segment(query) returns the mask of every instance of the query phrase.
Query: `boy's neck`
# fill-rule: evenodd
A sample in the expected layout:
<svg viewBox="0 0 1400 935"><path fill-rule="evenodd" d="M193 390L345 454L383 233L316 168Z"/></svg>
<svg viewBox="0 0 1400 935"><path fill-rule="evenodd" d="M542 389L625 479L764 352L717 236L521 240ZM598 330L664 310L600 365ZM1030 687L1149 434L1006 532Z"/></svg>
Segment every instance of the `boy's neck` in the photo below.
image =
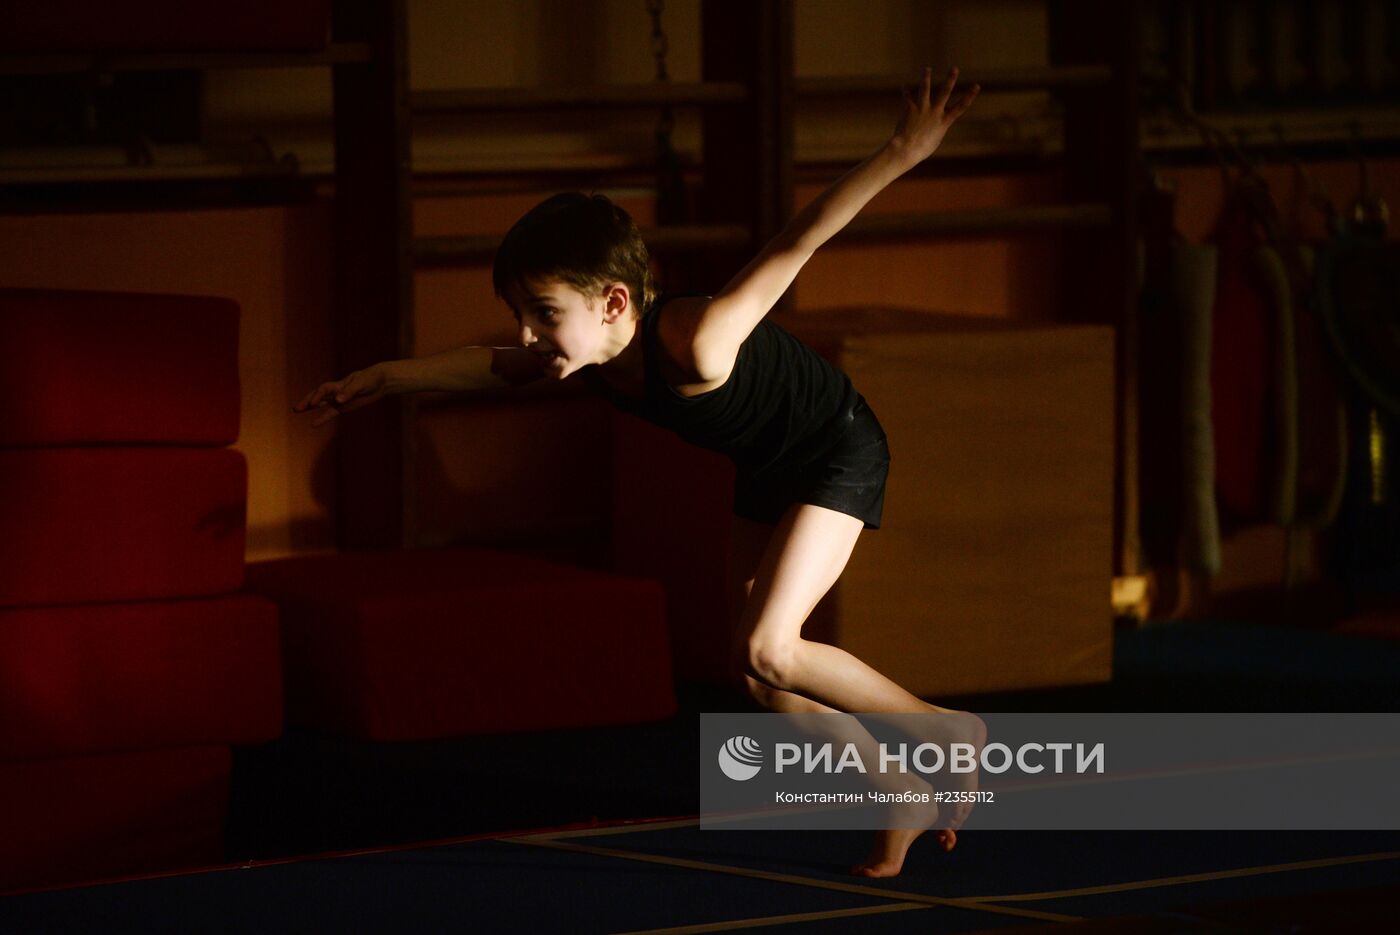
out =
<svg viewBox="0 0 1400 935"><path fill-rule="evenodd" d="M620 350L607 360L600 364L600 368L614 385L640 384L644 374L644 365L641 335L640 320L630 320L631 333Z"/></svg>

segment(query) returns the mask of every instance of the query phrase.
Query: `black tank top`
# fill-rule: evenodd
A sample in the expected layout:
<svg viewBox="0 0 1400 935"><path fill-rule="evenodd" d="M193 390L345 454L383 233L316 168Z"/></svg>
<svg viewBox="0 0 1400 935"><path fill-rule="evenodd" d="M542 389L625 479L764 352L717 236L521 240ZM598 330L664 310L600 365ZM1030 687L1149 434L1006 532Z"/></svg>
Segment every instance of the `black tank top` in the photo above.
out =
<svg viewBox="0 0 1400 935"><path fill-rule="evenodd" d="M671 430L690 443L726 454L746 475L767 474L808 463L829 449L849 423L849 414L860 397L847 375L769 319L762 319L740 348L731 374L722 386L695 397L685 397L666 383L659 368L659 323L666 301L680 296L661 296L641 322L644 365L644 397L639 398L619 393L596 373L592 379L615 406Z"/></svg>

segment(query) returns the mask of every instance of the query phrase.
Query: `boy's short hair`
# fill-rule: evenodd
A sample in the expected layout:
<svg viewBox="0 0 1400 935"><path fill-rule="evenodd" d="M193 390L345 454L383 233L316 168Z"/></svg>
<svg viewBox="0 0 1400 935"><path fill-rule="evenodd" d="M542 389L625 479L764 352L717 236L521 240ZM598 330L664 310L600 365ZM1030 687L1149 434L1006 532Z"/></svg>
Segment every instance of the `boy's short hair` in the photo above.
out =
<svg viewBox="0 0 1400 935"><path fill-rule="evenodd" d="M530 210L511 227L497 250L493 264L493 285L497 297L504 297L505 290L528 279L554 278L573 286L591 298L605 283L619 281L628 285L636 318L649 312L655 296L647 249L630 215L604 195L569 192L554 195Z"/></svg>

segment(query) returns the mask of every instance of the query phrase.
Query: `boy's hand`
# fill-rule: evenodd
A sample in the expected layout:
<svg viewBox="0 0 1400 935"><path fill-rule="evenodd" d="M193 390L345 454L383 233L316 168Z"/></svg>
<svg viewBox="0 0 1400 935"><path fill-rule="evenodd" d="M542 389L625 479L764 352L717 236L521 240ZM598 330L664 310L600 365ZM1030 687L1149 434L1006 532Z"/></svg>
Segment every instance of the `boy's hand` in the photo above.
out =
<svg viewBox="0 0 1400 935"><path fill-rule="evenodd" d="M311 423L314 428L327 423L343 412L352 411L377 401L387 392L387 381L383 365L378 364L362 370L353 372L341 380L324 383L292 408L294 412L301 412L322 408L321 414Z"/></svg>
<svg viewBox="0 0 1400 935"><path fill-rule="evenodd" d="M911 166L931 156L955 120L968 108L980 91L980 85L975 85L950 106L949 102L958 76L958 68L952 68L947 78L939 86L934 97L932 86L932 68L924 67L921 82L915 89L906 89L904 94L905 108L891 142Z"/></svg>

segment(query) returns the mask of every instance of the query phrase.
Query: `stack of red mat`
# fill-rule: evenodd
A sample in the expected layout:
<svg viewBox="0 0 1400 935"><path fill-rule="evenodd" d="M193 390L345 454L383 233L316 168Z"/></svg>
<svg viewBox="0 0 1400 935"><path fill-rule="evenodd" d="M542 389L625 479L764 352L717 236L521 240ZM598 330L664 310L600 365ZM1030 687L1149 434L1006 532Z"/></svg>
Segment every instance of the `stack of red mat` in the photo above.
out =
<svg viewBox="0 0 1400 935"><path fill-rule="evenodd" d="M232 745L268 742L282 733L282 702L277 609L262 598L242 594L247 463L232 446L239 432L238 306L222 298L0 289L0 581L0 826L0 890L221 861Z"/></svg>

